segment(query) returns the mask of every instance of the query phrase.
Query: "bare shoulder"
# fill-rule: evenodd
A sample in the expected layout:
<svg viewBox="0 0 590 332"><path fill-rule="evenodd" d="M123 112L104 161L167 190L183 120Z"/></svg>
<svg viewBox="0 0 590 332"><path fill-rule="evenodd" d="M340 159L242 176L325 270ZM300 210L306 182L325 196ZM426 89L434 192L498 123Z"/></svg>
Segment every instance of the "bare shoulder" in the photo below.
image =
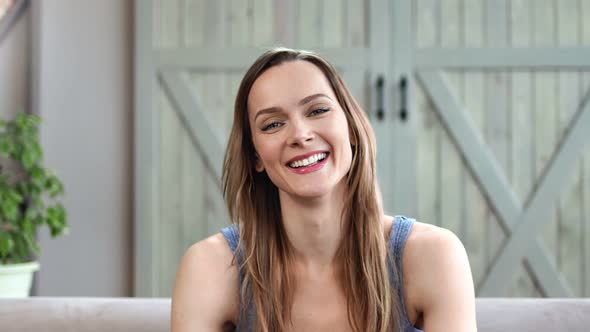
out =
<svg viewBox="0 0 590 332"><path fill-rule="evenodd" d="M233 254L222 233L218 233L191 246L184 255L177 271L172 300L171 328L173 332L194 331L217 331L221 330L230 323L235 323L239 308L239 277L237 267L232 264Z"/></svg>
<svg viewBox="0 0 590 332"><path fill-rule="evenodd" d="M411 232L408 236L407 242L404 250L404 254L407 252L411 253L413 252L419 254L431 254L441 249L446 248L459 249L464 252L464 248L458 237L451 231L447 229L426 223L416 221L412 226Z"/></svg>
<svg viewBox="0 0 590 332"><path fill-rule="evenodd" d="M463 322L475 322L474 288L467 253L459 238L449 230L425 223L415 222L407 239L402 258L402 267L405 292L407 296L406 302L416 315L423 315L423 327L432 328L435 323L445 319L449 314L462 316ZM458 331L464 328L456 326Z"/></svg>

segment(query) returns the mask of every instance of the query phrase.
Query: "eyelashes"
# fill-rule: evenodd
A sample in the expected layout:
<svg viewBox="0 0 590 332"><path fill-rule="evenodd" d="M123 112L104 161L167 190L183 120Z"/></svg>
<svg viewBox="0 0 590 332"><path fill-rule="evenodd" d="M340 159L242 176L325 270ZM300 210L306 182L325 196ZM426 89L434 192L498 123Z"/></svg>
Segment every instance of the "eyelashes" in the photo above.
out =
<svg viewBox="0 0 590 332"><path fill-rule="evenodd" d="M329 108L325 107L327 108L322 108L316 109L310 112L309 115L310 116L314 115L313 116L328 112L329 110Z"/></svg>
<svg viewBox="0 0 590 332"><path fill-rule="evenodd" d="M260 129L263 131L267 131L278 128L284 125L284 123L280 121L274 121L265 125ZM330 111L330 108L326 107L321 107L323 108L318 108L313 110L309 112L307 116L310 117L315 117Z"/></svg>
<svg viewBox="0 0 590 332"><path fill-rule="evenodd" d="M277 128L283 125L281 124L283 123L277 122L275 121L261 128L262 131L266 131Z"/></svg>

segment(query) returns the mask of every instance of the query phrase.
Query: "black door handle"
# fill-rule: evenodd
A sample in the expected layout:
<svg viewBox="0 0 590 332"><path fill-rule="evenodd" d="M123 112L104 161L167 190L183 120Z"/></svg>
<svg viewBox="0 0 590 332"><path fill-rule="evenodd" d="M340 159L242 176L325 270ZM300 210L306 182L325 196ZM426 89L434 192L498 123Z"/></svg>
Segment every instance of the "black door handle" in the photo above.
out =
<svg viewBox="0 0 590 332"><path fill-rule="evenodd" d="M376 86L377 108L376 113L378 121L382 121L384 117L385 112L384 109L384 84L385 86L384 78L381 74L377 77Z"/></svg>
<svg viewBox="0 0 590 332"><path fill-rule="evenodd" d="M400 109L399 113L400 119L403 123L404 122L406 121L408 117L407 100L407 91L408 87L407 86L408 84L406 76L402 76L399 83L400 95Z"/></svg>

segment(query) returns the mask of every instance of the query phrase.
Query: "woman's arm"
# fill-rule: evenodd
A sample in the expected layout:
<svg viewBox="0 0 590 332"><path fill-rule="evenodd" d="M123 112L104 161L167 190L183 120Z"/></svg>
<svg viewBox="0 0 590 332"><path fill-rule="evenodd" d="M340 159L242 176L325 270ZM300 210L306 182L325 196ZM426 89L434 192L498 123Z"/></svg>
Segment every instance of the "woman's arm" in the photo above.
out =
<svg viewBox="0 0 590 332"><path fill-rule="evenodd" d="M222 234L217 234L195 244L188 249L181 262L177 272L172 299L171 332L205 331L210 332L216 332L223 331L231 321L235 321L239 308L238 272L236 266L230 265L233 255Z"/></svg>
<svg viewBox="0 0 590 332"><path fill-rule="evenodd" d="M412 279L415 308L422 313L423 323L423 331L428 332L444 332L448 331L465 332L477 331L476 322L474 286L467 254L460 240L450 231L437 227L426 225L421 232L409 237L404 252L404 264L410 266L408 278ZM406 250L410 256L406 258Z"/></svg>

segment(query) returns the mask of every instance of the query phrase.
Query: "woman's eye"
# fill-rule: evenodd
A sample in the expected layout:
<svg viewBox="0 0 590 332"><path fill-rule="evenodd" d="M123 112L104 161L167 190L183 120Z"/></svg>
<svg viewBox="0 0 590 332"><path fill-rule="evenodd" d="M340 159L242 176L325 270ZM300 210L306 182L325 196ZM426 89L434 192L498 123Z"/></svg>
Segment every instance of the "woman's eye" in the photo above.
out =
<svg viewBox="0 0 590 332"><path fill-rule="evenodd" d="M316 109L310 112L309 115L312 116L318 115L329 111L331 109L327 108L318 108L320 109Z"/></svg>
<svg viewBox="0 0 590 332"><path fill-rule="evenodd" d="M271 123L266 125L262 127L262 131L266 131L277 128L281 126L281 123L279 122L273 122Z"/></svg>

